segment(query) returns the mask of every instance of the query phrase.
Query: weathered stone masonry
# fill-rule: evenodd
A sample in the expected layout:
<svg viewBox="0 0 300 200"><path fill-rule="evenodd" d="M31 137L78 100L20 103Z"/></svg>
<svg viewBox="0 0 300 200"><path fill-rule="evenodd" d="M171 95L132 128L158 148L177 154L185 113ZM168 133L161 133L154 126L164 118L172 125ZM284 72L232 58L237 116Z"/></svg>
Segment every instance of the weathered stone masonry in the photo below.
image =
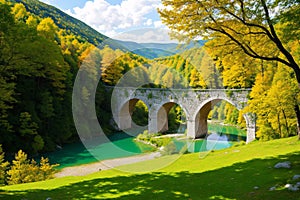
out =
<svg viewBox="0 0 300 200"><path fill-rule="evenodd" d="M159 132L168 130L168 122L167 115L171 108L176 104L180 105L186 114L187 126L187 136L190 138L196 138L203 137L208 133L207 122L207 118L210 111L217 102L224 100L230 103L240 110L246 106L248 99L247 97L250 91L249 89L226 90L222 89L199 90L185 89L169 89L147 88L141 88L137 89L133 88L114 88L112 98L112 107L114 118L119 128L123 130L131 128L133 124L131 117L132 112L135 105L138 100L142 101L147 105L149 112L149 120L148 129L150 133ZM253 141L255 138L255 120L252 114L249 113L244 115L247 127L247 143Z"/></svg>

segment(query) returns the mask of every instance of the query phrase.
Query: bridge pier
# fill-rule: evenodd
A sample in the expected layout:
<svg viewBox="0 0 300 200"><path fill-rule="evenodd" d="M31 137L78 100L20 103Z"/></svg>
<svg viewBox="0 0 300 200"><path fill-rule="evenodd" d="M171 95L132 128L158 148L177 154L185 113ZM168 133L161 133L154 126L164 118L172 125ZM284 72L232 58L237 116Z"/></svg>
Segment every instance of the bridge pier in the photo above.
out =
<svg viewBox="0 0 300 200"><path fill-rule="evenodd" d="M176 103L169 102L171 103L167 103L160 107L160 106L155 105L154 108L159 108L158 110L156 109L149 109L149 132L151 133L164 132L168 130L169 130L168 121L168 115L171 109L175 104Z"/></svg>
<svg viewBox="0 0 300 200"><path fill-rule="evenodd" d="M247 113L243 115L245 116L244 117L246 121L247 135L246 143L253 142L251 141L255 140L256 126L256 124L255 115L251 113Z"/></svg>
<svg viewBox="0 0 300 200"><path fill-rule="evenodd" d="M128 101L121 107L119 114L118 112L117 115L117 124L120 130L124 130L132 128L133 123L132 119L132 115L135 104L138 102L138 99L132 99Z"/></svg>
<svg viewBox="0 0 300 200"><path fill-rule="evenodd" d="M197 138L205 138L208 133L208 124L207 120L209 112L213 109L212 108L221 100L214 100L210 101L203 106L193 119L188 120L187 132L187 136L190 138L196 139Z"/></svg>
<svg viewBox="0 0 300 200"><path fill-rule="evenodd" d="M201 119L200 121L200 115L198 119L197 117L196 120L187 120L187 137L190 138L195 139L200 138L204 138L208 133L208 129L207 120L205 119Z"/></svg>

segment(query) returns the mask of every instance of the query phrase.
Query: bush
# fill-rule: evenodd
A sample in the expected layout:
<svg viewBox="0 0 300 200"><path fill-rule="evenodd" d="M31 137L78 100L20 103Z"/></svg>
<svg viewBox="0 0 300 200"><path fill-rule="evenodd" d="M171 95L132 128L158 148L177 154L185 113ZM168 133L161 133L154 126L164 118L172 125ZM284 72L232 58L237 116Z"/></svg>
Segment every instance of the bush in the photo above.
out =
<svg viewBox="0 0 300 200"><path fill-rule="evenodd" d="M22 151L23 150L19 150L19 152L15 155L15 159L12 161L12 165L10 169L10 170L7 171L7 183L10 185L16 184L33 182L45 180L53 178L55 171L57 171L53 168L59 165L50 165L49 162L48 158L41 158L40 164L38 164L34 159L30 160L27 158L27 154Z"/></svg>
<svg viewBox="0 0 300 200"><path fill-rule="evenodd" d="M143 133L138 135L136 139L138 141L143 141L151 144L157 147L160 147L165 146L171 142L171 138L157 138L155 137L162 135L159 133L151 134L150 135L146 129Z"/></svg>
<svg viewBox="0 0 300 200"><path fill-rule="evenodd" d="M246 145L246 142L245 141L242 141L234 143L232 147L236 147Z"/></svg>
<svg viewBox="0 0 300 200"><path fill-rule="evenodd" d="M163 150L162 155L171 155L177 153L177 149L175 143L172 141L170 142L165 146Z"/></svg>
<svg viewBox="0 0 300 200"><path fill-rule="evenodd" d="M5 184L6 180L6 172L8 168L9 164L9 162L5 161L4 160L4 152L2 151L2 147L0 144L0 186Z"/></svg>

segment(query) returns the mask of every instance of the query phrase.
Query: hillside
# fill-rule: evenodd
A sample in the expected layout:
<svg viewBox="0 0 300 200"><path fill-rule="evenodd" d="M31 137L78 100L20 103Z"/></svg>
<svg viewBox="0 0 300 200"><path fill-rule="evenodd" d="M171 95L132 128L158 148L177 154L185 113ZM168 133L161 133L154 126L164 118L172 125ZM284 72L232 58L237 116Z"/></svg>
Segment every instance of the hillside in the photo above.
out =
<svg viewBox="0 0 300 200"><path fill-rule="evenodd" d="M11 2L23 3L28 11L42 18L50 17L60 27L58 28L64 29L75 35L81 36L82 39L96 46L100 45L104 42L112 48L115 49L127 50L117 42L98 32L83 22L70 16L59 9L53 6L44 3L37 0L8 0Z"/></svg>
<svg viewBox="0 0 300 200"><path fill-rule="evenodd" d="M205 43L207 41L201 40L200 40L194 43L191 43L187 45L180 45L176 43L138 43L130 41L123 41L117 40L118 43L125 47L129 50L136 54L137 54L149 59L153 59L158 58L170 56L180 53L182 53L187 50L189 50L193 48L198 48L202 47Z"/></svg>

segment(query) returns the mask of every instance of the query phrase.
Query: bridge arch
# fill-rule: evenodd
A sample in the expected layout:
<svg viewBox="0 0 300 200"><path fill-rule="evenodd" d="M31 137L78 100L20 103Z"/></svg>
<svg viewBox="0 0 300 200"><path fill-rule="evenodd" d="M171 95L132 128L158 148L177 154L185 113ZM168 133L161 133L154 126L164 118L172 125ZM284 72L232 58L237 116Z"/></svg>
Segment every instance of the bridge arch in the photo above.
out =
<svg viewBox="0 0 300 200"><path fill-rule="evenodd" d="M181 105L181 104L174 101L165 101L156 106L155 107L150 113L151 113L150 119L152 120L152 125L156 124L155 128L156 129L151 131L154 132L164 132L168 130L169 130L168 117L168 115L170 111L174 106L178 105L183 111L185 115L186 116L187 116L187 112L184 106Z"/></svg>
<svg viewBox="0 0 300 200"><path fill-rule="evenodd" d="M134 108L137 103L137 102L141 101L145 104L149 111L149 106L147 102L146 103L143 99L135 98L130 98L121 105L120 105L117 115L118 117L117 122L119 129L123 130L140 127L140 126L135 123L132 119L132 115L134 110ZM147 126L144 127L147 128Z"/></svg>
<svg viewBox="0 0 300 200"><path fill-rule="evenodd" d="M208 133L208 125L207 121L209 113L217 103L223 100L232 105L239 110L239 111L243 109L243 106L234 100L229 98L223 97L211 97L201 102L193 116L191 121L194 122L188 128L191 128L193 131L193 136L192 134L188 135L189 137L196 138L201 138L205 137ZM246 122L247 134L247 142L249 142L255 139L255 122L252 115L249 113L243 115L244 118Z"/></svg>

